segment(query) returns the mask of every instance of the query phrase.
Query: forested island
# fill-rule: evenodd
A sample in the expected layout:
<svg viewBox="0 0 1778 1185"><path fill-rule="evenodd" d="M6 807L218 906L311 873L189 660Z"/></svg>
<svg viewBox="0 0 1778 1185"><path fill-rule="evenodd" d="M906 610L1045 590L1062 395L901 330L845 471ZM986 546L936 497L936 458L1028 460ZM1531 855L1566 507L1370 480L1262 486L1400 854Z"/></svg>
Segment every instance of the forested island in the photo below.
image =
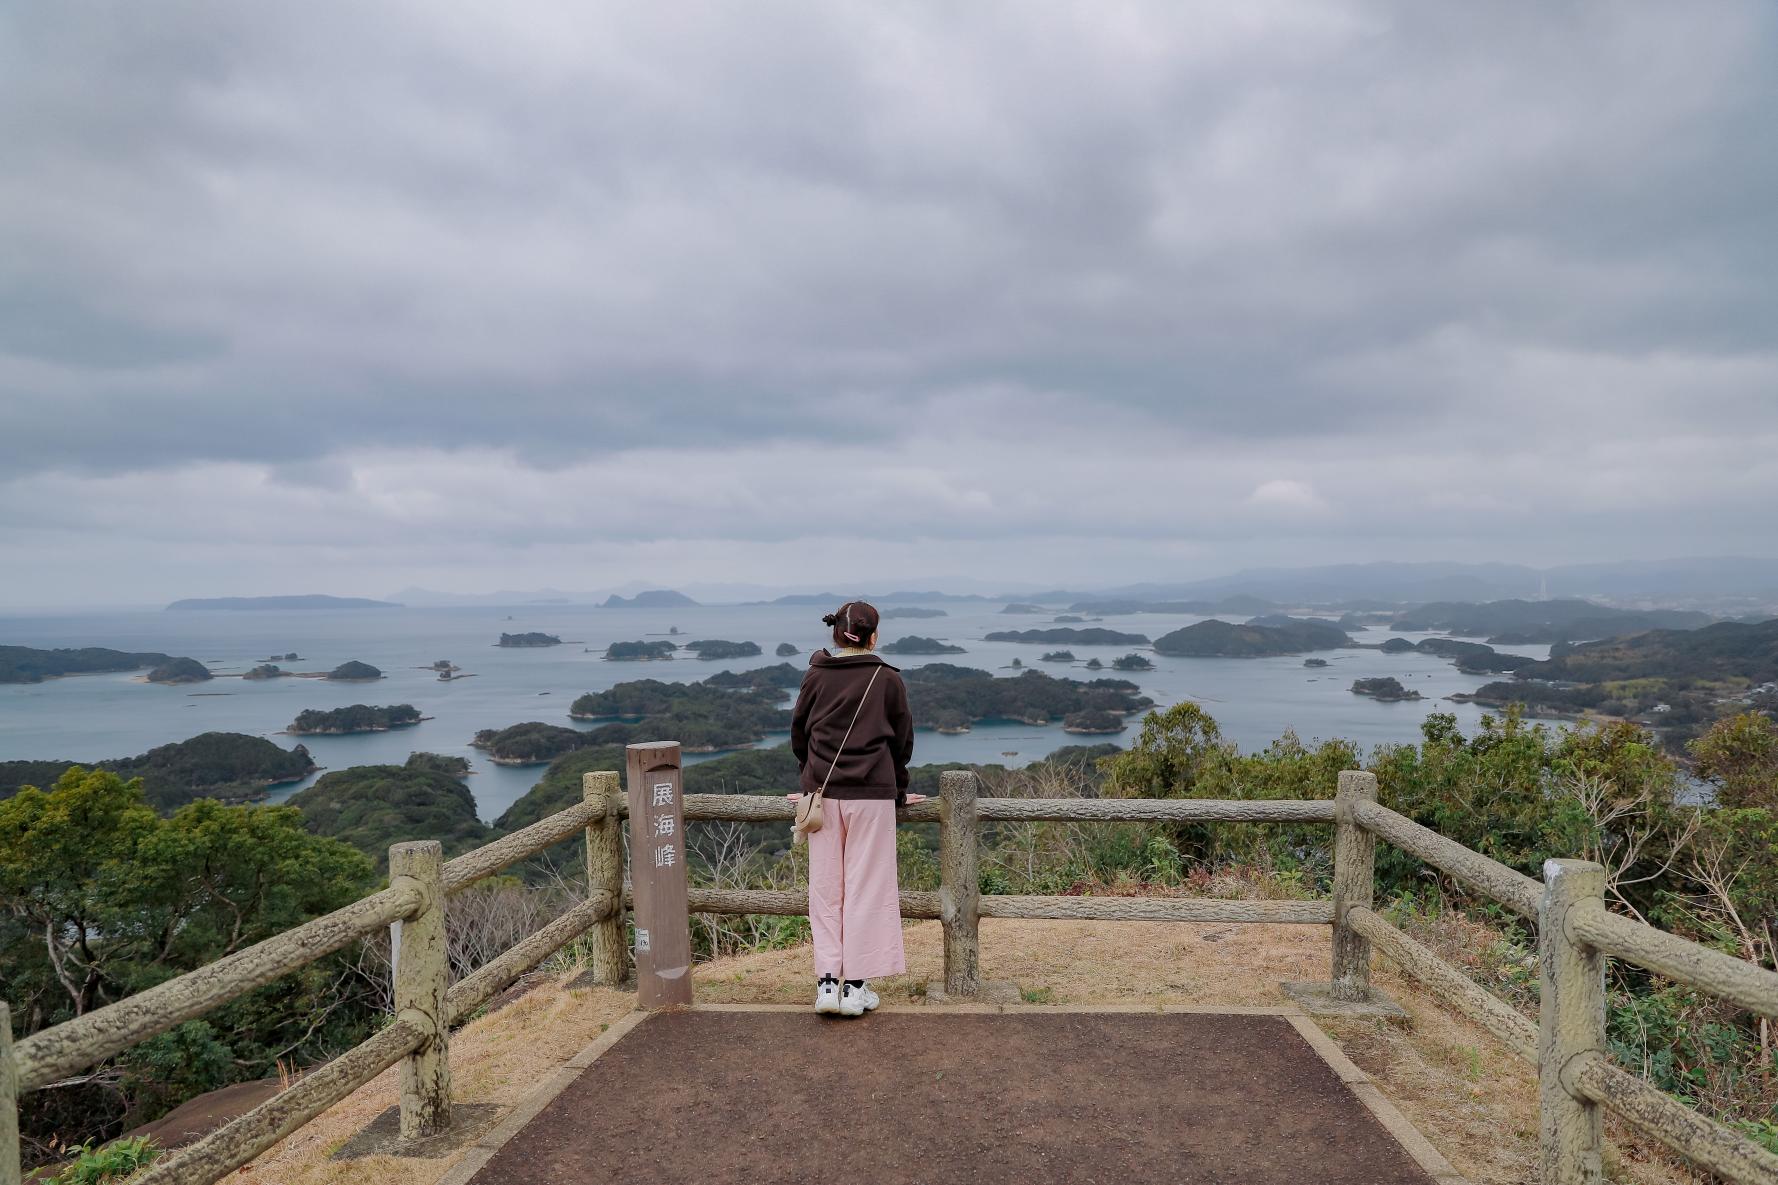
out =
<svg viewBox="0 0 1778 1185"><path fill-rule="evenodd" d="M1061 651L1046 652L1041 657L1041 661L1056 663L1072 663L1076 661L1076 657L1071 650L1059 650Z"/></svg>
<svg viewBox="0 0 1778 1185"><path fill-rule="evenodd" d="M353 660L342 664L331 671L325 676L329 681L362 682L380 680L384 674L379 668L360 661Z"/></svg>
<svg viewBox="0 0 1778 1185"><path fill-rule="evenodd" d="M562 639L558 636L542 632L507 633L503 632L495 646L506 648L529 648L550 647L562 644Z"/></svg>
<svg viewBox="0 0 1778 1185"><path fill-rule="evenodd" d="M529 721L502 728L479 729L470 743L471 747L484 751L496 765L517 765L543 764L592 743L590 733L567 727L539 721Z"/></svg>
<svg viewBox="0 0 1778 1185"><path fill-rule="evenodd" d="M1068 714L1063 720L1063 731L1071 734L1092 735L1107 735L1119 733L1126 730L1127 724L1123 715L1117 712L1100 709L1093 709Z"/></svg>
<svg viewBox="0 0 1778 1185"><path fill-rule="evenodd" d="M1370 697L1383 702L1418 700L1423 698L1419 691L1406 689L1395 677L1385 676L1355 680L1350 689L1353 694Z"/></svg>
<svg viewBox="0 0 1778 1185"><path fill-rule="evenodd" d="M35 683L62 676L95 673L114 673L159 667L175 661L172 656L153 652L127 652L97 647L70 649L38 649L20 646L0 646L0 683Z"/></svg>
<svg viewBox="0 0 1778 1185"><path fill-rule="evenodd" d="M1553 648L1551 659L1520 666L1515 680L1485 684L1467 699L1492 706L1518 705L1565 714L1595 712L1607 717L1642 717L1674 745L1697 735L1722 715L1749 710L1778 711L1778 619L1755 624L1722 622L1696 629L1651 631L1631 636Z"/></svg>
<svg viewBox="0 0 1778 1185"><path fill-rule="evenodd" d="M284 677L292 677L293 673L284 670L278 665L271 663L264 663L254 667L242 675L243 679L255 681L274 679Z"/></svg>
<svg viewBox="0 0 1778 1185"><path fill-rule="evenodd" d="M947 610L918 606L896 606L884 610L881 614L882 620L903 619L927 619L944 617L948 616Z"/></svg>
<svg viewBox="0 0 1778 1185"><path fill-rule="evenodd" d="M1121 646L1149 644L1149 638L1141 634L1123 632L1102 628L1055 628L989 632L984 640L1023 643L1085 645L1108 645Z"/></svg>
<svg viewBox="0 0 1778 1185"><path fill-rule="evenodd" d="M948 644L934 638L919 636L907 636L895 641L881 646L881 653L895 655L926 655L961 654L966 652L964 647Z"/></svg>
<svg viewBox="0 0 1778 1185"><path fill-rule="evenodd" d="M951 733L967 732L973 723L1000 719L1039 727L1084 711L1107 711L1122 716L1151 705L1153 701L1139 694L1137 684L1115 679L1098 679L1087 682L1055 677L1032 669L1010 678L998 678L988 671L936 662L910 670L903 675L916 727Z"/></svg>
<svg viewBox="0 0 1778 1185"><path fill-rule="evenodd" d="M1308 651L1352 646L1352 640L1344 631L1323 621L1286 618L1268 618L1265 624L1234 625L1214 618L1165 634L1154 642L1157 653L1173 656L1200 657L1257 657L1299 654Z"/></svg>
<svg viewBox="0 0 1778 1185"><path fill-rule="evenodd" d="M1119 671L1132 672L1153 671L1154 663L1142 654L1132 652L1112 661L1112 668Z"/></svg>
<svg viewBox="0 0 1778 1185"><path fill-rule="evenodd" d="M998 612L1002 614L1019 615L1040 615L1050 612L1044 606L1032 603L1014 602L1006 605Z"/></svg>
<svg viewBox="0 0 1778 1185"><path fill-rule="evenodd" d="M0 799L9 797L23 785L52 786L69 766L110 770L131 778L142 777L147 803L165 814L199 797L241 802L263 798L268 787L302 780L317 768L307 749L299 744L287 750L264 738L224 732L206 732L183 741L160 746L134 757L83 761L65 760L0 762Z"/></svg>
<svg viewBox="0 0 1778 1185"><path fill-rule="evenodd" d="M787 642L783 642L777 645L774 652L777 657L787 657L794 656L800 653L798 648L794 644Z"/></svg>
<svg viewBox="0 0 1778 1185"><path fill-rule="evenodd" d="M488 842L499 833L479 820L473 795L461 779L468 772L466 760L417 752L403 765L364 765L324 774L314 785L291 796L284 805L300 809L305 827L312 833L347 842L373 860L379 872L387 872L387 849L394 843L413 840L439 840L448 858Z"/></svg>
<svg viewBox="0 0 1778 1185"><path fill-rule="evenodd" d="M750 641L742 642L723 640L703 640L685 643L682 648L693 653L701 660L727 660L759 656L763 652L758 644Z"/></svg>
<svg viewBox="0 0 1778 1185"><path fill-rule="evenodd" d="M357 704L328 710L306 709L284 730L292 735L341 735L389 731L394 728L415 726L423 720L420 711L411 704L383 706Z"/></svg>
<svg viewBox="0 0 1778 1185"><path fill-rule="evenodd" d="M604 654L605 659L611 661L660 661L673 659L678 648L675 643L667 641L642 641L615 642L609 645Z"/></svg>
<svg viewBox="0 0 1778 1185"><path fill-rule="evenodd" d="M183 684L206 681L215 677L206 666L194 659L182 657L173 659L153 668L146 676L147 682L161 684Z"/></svg>
<svg viewBox="0 0 1778 1185"><path fill-rule="evenodd" d="M1440 631L1465 637L1484 637L1491 643L1511 645L1555 643L1620 637L1655 629L1694 629L1714 620L1706 613L1681 610L1628 610L1612 608L1577 599L1534 601L1508 599L1489 602L1435 602L1397 613L1389 627L1396 631Z"/></svg>
<svg viewBox="0 0 1778 1185"><path fill-rule="evenodd" d="M661 589L642 591L629 599L612 593L599 608L614 609L674 608L698 606L698 602L675 590Z"/></svg>
<svg viewBox="0 0 1778 1185"><path fill-rule="evenodd" d="M789 730L789 712L778 705L788 698L788 689L800 685L802 672L786 663L753 671L721 672L700 683L676 683L650 679L621 683L606 691L583 694L570 705L570 717L581 721L618 721L584 734L593 744L618 744L664 737L679 740L689 752L707 752L747 747L764 740L768 733Z"/></svg>

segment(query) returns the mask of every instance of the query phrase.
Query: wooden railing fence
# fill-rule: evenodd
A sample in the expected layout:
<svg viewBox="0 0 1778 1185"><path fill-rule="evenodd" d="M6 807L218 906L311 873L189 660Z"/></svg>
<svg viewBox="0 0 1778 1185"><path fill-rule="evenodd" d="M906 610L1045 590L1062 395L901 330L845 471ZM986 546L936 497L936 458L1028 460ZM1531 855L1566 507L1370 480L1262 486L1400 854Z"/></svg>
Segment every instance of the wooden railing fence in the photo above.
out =
<svg viewBox="0 0 1778 1185"><path fill-rule="evenodd" d="M1340 1001L1368 1001L1372 949L1539 1067L1542 1179L1545 1185L1592 1185L1602 1177L1601 1107L1698 1165L1733 1182L1778 1183L1778 1157L1609 1062L1605 1043L1604 959L1614 957L1722 997L1763 1017L1778 1018L1778 974L1606 911L1604 868L1584 861L1550 860L1541 883L1464 847L1379 804L1374 774L1344 771L1333 800L1162 800L980 798L975 774L942 773L939 798L903 808L899 820L940 824L940 890L901 893L901 915L942 922L945 991L952 999L980 992L980 917L1292 923L1332 926L1329 992ZM432 1134L450 1124L449 1031L504 988L577 937L587 935L593 981L615 985L626 978L622 821L630 812L616 773L586 774L582 802L448 863L434 842L393 846L390 888L184 976L12 1044L5 1006L0 1002L0 1185L20 1185L16 1107L18 1093L47 1086L395 922L395 1017L377 1035L216 1132L155 1162L133 1185L211 1185L396 1062L402 1063L401 1133L410 1139ZM985 823L1044 821L1327 823L1335 829L1331 901L1271 901L980 894L978 829ZM1540 1019L1536 1025L1384 919L1372 906L1374 852L1379 837L1536 924L1540 951ZM587 899L480 970L447 988L443 902L448 895L578 833L585 833ZM687 888L690 913L796 915L808 909L805 891ZM686 821L790 821L794 805L778 795L684 795Z"/></svg>

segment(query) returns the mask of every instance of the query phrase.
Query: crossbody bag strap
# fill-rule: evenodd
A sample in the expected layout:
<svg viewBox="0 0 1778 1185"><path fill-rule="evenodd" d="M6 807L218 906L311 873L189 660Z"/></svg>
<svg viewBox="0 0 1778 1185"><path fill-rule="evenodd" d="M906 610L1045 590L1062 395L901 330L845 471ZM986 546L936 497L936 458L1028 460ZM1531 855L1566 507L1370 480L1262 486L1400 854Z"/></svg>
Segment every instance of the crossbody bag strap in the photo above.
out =
<svg viewBox="0 0 1778 1185"><path fill-rule="evenodd" d="M839 748L822 783L817 795L824 796L826 787L849 738L858 718L875 682L883 667L880 663L874 670L857 707Z"/></svg>

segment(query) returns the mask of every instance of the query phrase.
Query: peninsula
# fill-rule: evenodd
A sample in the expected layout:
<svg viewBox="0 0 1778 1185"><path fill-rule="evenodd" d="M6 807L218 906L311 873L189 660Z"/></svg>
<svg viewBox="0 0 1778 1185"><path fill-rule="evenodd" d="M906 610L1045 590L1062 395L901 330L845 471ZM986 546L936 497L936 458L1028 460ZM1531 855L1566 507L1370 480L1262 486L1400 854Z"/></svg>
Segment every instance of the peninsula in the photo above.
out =
<svg viewBox="0 0 1778 1185"><path fill-rule="evenodd" d="M1146 635L1116 631L1102 628L1063 628L1036 629L989 632L984 640L1044 644L1099 645L1125 646L1149 644L1150 640Z"/></svg>
<svg viewBox="0 0 1778 1185"><path fill-rule="evenodd" d="M562 639L555 635L541 632L507 633L503 632L495 646L503 648L536 648L556 646L562 644Z"/></svg>
<svg viewBox="0 0 1778 1185"><path fill-rule="evenodd" d="M1214 618L1162 635L1154 644L1155 651L1165 655L1191 657L1257 657L1299 654L1308 651L1352 646L1352 639L1338 627L1319 621L1273 618L1274 624L1253 624L1235 625Z"/></svg>
<svg viewBox="0 0 1778 1185"><path fill-rule="evenodd" d="M959 654L966 653L965 648L949 644L934 638L919 636L907 636L880 647L882 653L896 655L926 655Z"/></svg>
<svg viewBox="0 0 1778 1185"><path fill-rule="evenodd" d="M291 735L342 735L388 731L394 728L416 725L423 720L419 710L410 704L380 706L357 704L329 710L306 709L284 730Z"/></svg>
<svg viewBox="0 0 1778 1185"><path fill-rule="evenodd" d="M162 666L175 661L172 656L154 652L127 652L97 647L73 649L38 649L20 646L0 646L0 683L37 683L47 679L79 674L124 672Z"/></svg>

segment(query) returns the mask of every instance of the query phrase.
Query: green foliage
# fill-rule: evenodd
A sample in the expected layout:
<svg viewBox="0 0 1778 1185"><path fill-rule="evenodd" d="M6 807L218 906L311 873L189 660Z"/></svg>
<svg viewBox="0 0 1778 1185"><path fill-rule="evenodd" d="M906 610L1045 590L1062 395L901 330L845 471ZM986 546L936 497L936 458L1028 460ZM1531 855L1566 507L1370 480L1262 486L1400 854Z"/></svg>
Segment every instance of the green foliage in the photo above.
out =
<svg viewBox="0 0 1778 1185"><path fill-rule="evenodd" d="M1356 679L1350 689L1355 694L1374 698L1380 701L1389 702L1408 700L1417 700L1422 698L1419 692L1406 689L1397 678L1389 676Z"/></svg>
<svg viewBox="0 0 1778 1185"><path fill-rule="evenodd" d="M512 725L502 729L484 729L477 732L471 743L473 747L486 751L495 762L503 764L544 764L566 753L594 744L593 734L568 727L533 721Z"/></svg>
<svg viewBox="0 0 1778 1185"><path fill-rule="evenodd" d="M342 734L386 731L392 728L418 724L421 720L421 712L411 704L383 706L356 704L329 710L307 709L300 713L286 731L295 734Z"/></svg>
<svg viewBox="0 0 1778 1185"><path fill-rule="evenodd" d="M1021 643L1085 645L1147 645L1150 639L1145 635L1096 627L1084 628L1056 628L990 632L985 635L986 641L1005 641Z"/></svg>
<svg viewBox="0 0 1778 1185"><path fill-rule="evenodd" d="M1778 724L1764 715L1748 712L1724 718L1689 746L1697 776L1715 787L1717 803L1728 808L1761 808L1778 812Z"/></svg>
<svg viewBox="0 0 1778 1185"><path fill-rule="evenodd" d="M109 1185L123 1180L153 1162L161 1151L149 1137L136 1137L98 1146L90 1142L80 1146L74 1159L57 1175L43 1179L39 1185Z"/></svg>
<svg viewBox="0 0 1778 1185"><path fill-rule="evenodd" d="M893 655L924 655L957 654L966 653L965 648L943 642L934 638L914 635L910 635L881 646L881 653Z"/></svg>
<svg viewBox="0 0 1778 1185"><path fill-rule="evenodd" d="M1116 659L1111 664L1112 668L1121 671L1151 671L1155 668L1151 660L1141 654L1132 652Z"/></svg>
<svg viewBox="0 0 1778 1185"><path fill-rule="evenodd" d="M453 760L429 754L415 754L406 765L367 765L324 774L314 785L291 796L286 805L299 809L310 832L346 842L375 861L380 871L386 868L388 846L397 842L426 839L440 840L449 856L486 844L496 833L478 819L473 794L457 775L440 769L439 763Z"/></svg>
<svg viewBox="0 0 1778 1185"><path fill-rule="evenodd" d="M145 801L139 779L126 782L114 772L73 767L48 790L29 787L0 804L0 897L10 906L0 926L0 980L29 1034L194 969L356 899L375 883L370 861L344 844L309 834L294 807L230 806L201 798L162 818ZM79 1086L27 1095L23 1122L30 1140L58 1131L122 1130L127 1118L140 1122L189 1093L266 1074L279 1056L318 1061L361 1037L371 1011L340 990L343 956L333 956L207 1014L202 1025L169 1033L119 1058L120 1087Z"/></svg>
<svg viewBox="0 0 1778 1185"><path fill-rule="evenodd" d="M288 750L265 738L225 732L207 732L184 741L161 746L135 757L97 763L97 767L111 769L127 777L140 777L149 803L164 812L199 798L238 800L260 797L267 786L301 780L316 768L308 750L299 744Z"/></svg>
<svg viewBox="0 0 1778 1185"><path fill-rule="evenodd" d="M571 704L570 716L579 720L619 720L585 735L585 744L623 744L666 737L679 740L688 752L708 752L751 745L763 740L768 732L789 730L790 713L777 705L787 698L786 687L799 686L803 674L786 663L756 671L719 673L700 683L679 683L650 679L623 682L604 692L582 694Z"/></svg>

